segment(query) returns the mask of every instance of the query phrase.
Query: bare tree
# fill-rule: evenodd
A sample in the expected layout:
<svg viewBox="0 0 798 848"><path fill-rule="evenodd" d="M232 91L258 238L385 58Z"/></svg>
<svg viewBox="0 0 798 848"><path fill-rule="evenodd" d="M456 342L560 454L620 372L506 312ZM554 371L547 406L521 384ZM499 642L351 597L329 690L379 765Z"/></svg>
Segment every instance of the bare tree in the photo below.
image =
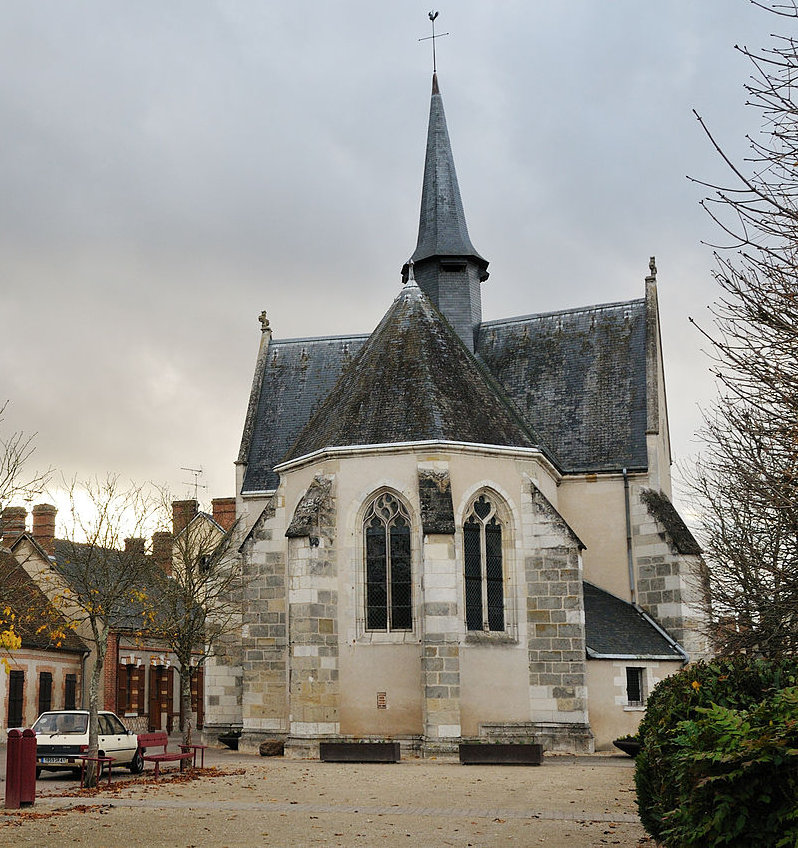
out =
<svg viewBox="0 0 798 848"><path fill-rule="evenodd" d="M40 578L48 594L75 627L92 651L93 661L89 683L89 753L96 756L98 749L98 720L108 639L112 628L142 633L146 626L149 597L150 560L143 542L152 524L156 503L143 487L135 486L124 487L116 476L110 476L102 480L95 479L82 484L69 483L70 511L66 539L56 539L56 556L48 574ZM91 786L97 778L92 769L89 776ZM138 543L125 544L126 538Z"/></svg>
<svg viewBox="0 0 798 848"><path fill-rule="evenodd" d="M25 498L41 492L50 477L50 470L43 472L29 472L27 467L35 451L35 434L27 434L21 431L4 432L2 428L9 401L0 402L0 538L3 534L2 517L3 509L13 501Z"/></svg>
<svg viewBox="0 0 798 848"><path fill-rule="evenodd" d="M699 115L698 120L732 174L730 187L700 183L712 191L703 205L723 233L722 244L716 246L716 279L723 293L713 308L714 327L701 330L711 343L713 369L722 393L706 420L703 435L707 448L699 462L694 482L702 517L705 551L709 569L705 607L718 650L773 654L798 652L798 294L798 101L798 44L793 37L775 35L771 47L760 51L737 47L750 63L753 72L746 86L749 106L760 116L761 131L748 137L750 156L738 166L726 154ZM797 0L754 4L784 19L798 19Z"/></svg>
<svg viewBox="0 0 798 848"><path fill-rule="evenodd" d="M200 512L172 536L171 560L165 568L161 567L151 583L157 588L153 596L153 613L147 631L166 643L177 659L180 682L180 712L185 744L190 744L192 731L191 690L192 668L202 664L221 644L224 637L238 630L241 624L241 580L240 559L235 545L237 522L225 529L207 514Z"/></svg>
<svg viewBox="0 0 798 848"><path fill-rule="evenodd" d="M27 466L35 451L35 435L28 435L21 431L4 432L2 426L9 401L0 402L0 541L4 536L4 510L13 501L27 497L41 491L51 472L29 472ZM6 560L0 551L5 569L0 581L0 663L7 667L10 653L21 646L23 633L37 620L53 623L55 633L61 626L49 621L49 613L45 615L31 603L34 596L22 584L27 582L18 578L19 573L10 559Z"/></svg>

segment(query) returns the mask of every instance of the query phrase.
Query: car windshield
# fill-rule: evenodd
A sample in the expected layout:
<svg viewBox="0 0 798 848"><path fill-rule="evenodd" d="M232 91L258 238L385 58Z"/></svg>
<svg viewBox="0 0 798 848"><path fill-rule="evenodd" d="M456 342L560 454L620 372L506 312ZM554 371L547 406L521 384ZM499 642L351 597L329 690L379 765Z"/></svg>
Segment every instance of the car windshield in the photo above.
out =
<svg viewBox="0 0 798 848"><path fill-rule="evenodd" d="M88 726L88 715L71 713L44 713L33 725L34 732L41 735L50 734L85 734Z"/></svg>

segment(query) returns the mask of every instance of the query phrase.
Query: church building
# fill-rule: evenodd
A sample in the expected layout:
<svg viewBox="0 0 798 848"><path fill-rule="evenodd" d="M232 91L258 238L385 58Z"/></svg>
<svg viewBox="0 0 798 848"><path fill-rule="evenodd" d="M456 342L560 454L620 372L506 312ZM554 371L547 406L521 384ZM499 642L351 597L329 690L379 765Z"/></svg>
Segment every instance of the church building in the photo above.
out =
<svg viewBox="0 0 798 848"><path fill-rule="evenodd" d="M451 752L463 741L540 741L546 749L584 752L610 746L613 738L635 731L652 685L706 651L697 603L703 565L699 548L671 502L670 451L654 260L635 300L483 322L482 289L489 293L488 263L469 238L437 75L433 78L417 247L402 271L403 286L371 334L276 340L265 316L237 467L236 513L243 525L241 551L245 583L241 634L206 667L206 727L241 727L244 750L272 737L285 740L287 753L316 756L320 740L399 740L404 750L427 754Z"/></svg>

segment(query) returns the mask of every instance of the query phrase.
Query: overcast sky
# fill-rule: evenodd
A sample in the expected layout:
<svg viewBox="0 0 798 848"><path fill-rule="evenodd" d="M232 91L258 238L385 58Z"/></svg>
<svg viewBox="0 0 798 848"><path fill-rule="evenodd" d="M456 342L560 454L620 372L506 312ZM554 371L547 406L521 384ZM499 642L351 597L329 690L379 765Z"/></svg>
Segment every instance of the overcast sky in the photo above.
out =
<svg viewBox="0 0 798 848"><path fill-rule="evenodd" d="M415 247L431 77L428 1L268 0L0 1L0 397L12 401L5 427L37 433L36 465L82 476L107 473L167 483L179 496L187 494L185 466L204 468L202 498L233 495L236 458L260 335L259 312L266 308L276 338L372 331L398 290L400 269ZM656 254L673 454L682 461L697 453L698 410L714 393L701 343L687 316L707 320L707 305L716 297L711 250L700 242L717 236L698 204L703 191L684 177L721 178L724 171L690 111L697 108L732 154L742 154L744 134L759 129L742 87L751 70L732 45L762 46L780 21L742 0L568 0L452 0L439 6L438 72L472 242L490 264L491 277L483 288L483 316L490 319L641 297L650 254Z"/></svg>

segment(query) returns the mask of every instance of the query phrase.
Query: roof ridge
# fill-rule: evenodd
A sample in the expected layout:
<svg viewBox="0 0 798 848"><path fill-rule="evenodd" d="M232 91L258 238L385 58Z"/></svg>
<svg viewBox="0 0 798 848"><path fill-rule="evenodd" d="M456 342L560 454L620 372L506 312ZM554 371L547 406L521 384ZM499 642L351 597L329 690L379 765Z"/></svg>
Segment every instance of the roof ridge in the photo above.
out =
<svg viewBox="0 0 798 848"><path fill-rule="evenodd" d="M562 315L569 315L584 314L617 308L625 306L645 304L645 298L635 298L629 300L619 301L574 308L522 315L505 318L487 320L481 323L480 328L499 325L526 322L531 320L540 319Z"/></svg>

